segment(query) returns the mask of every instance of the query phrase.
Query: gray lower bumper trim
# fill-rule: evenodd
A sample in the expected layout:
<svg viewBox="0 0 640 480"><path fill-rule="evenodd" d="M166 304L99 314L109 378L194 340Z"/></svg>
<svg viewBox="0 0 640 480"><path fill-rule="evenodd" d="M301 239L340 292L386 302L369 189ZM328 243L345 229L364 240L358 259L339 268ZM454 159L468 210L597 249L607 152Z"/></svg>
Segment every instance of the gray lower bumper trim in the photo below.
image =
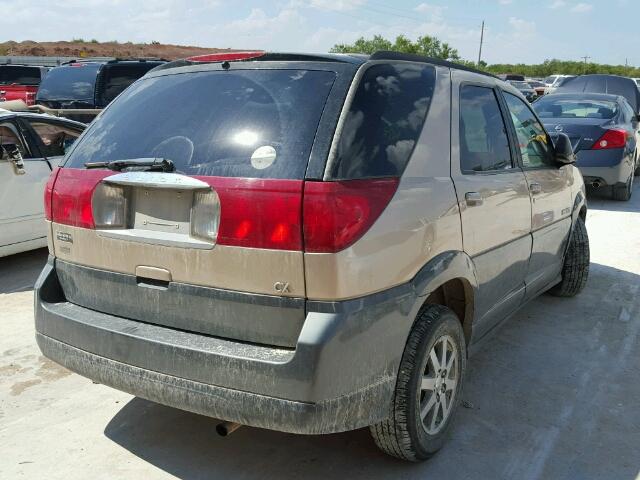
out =
<svg viewBox="0 0 640 480"><path fill-rule="evenodd" d="M384 405L388 398L389 386L387 381L372 385L348 395L320 403L306 403L282 399L211 385L156 372L102 357L77 348L37 332L36 337L38 344L44 355L73 371L101 383L154 402L220 419L257 427L299 434L318 434L333 433L361 428L379 421L379 405Z"/></svg>

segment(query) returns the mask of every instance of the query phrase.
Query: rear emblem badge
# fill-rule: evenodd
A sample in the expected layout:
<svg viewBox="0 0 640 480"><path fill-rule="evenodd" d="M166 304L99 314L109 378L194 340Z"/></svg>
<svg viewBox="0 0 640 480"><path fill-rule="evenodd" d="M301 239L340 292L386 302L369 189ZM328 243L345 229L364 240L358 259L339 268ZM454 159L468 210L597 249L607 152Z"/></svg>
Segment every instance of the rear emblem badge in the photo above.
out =
<svg viewBox="0 0 640 480"><path fill-rule="evenodd" d="M274 289L278 294L290 293L290 289L289 284L288 282L276 282L274 285Z"/></svg>
<svg viewBox="0 0 640 480"><path fill-rule="evenodd" d="M563 126L561 125L557 125L556 124L555 129L558 132L562 132L563 130Z"/></svg>
<svg viewBox="0 0 640 480"><path fill-rule="evenodd" d="M56 234L56 238L60 241L69 243L73 243L73 240L71 234L64 232L57 232Z"/></svg>

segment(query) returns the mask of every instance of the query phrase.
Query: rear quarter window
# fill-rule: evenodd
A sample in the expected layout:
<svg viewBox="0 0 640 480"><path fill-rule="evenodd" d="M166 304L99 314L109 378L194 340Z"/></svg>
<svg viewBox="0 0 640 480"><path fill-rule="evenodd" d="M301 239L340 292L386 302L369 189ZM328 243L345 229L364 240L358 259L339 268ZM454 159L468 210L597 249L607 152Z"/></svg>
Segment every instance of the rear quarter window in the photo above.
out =
<svg viewBox="0 0 640 480"><path fill-rule="evenodd" d="M401 175L418 140L432 99L435 83L435 67L421 64L399 63L373 65L366 70L361 79L345 117L330 174L331 178L342 179L392 177Z"/></svg>

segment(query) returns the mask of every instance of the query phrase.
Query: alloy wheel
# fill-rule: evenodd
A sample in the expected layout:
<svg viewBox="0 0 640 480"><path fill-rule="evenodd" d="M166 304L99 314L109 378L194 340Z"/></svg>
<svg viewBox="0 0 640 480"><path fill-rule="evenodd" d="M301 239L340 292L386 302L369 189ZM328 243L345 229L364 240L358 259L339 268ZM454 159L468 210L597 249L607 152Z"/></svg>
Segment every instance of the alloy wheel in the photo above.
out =
<svg viewBox="0 0 640 480"><path fill-rule="evenodd" d="M429 354L421 381L420 390L420 414L423 426L426 432L431 435L436 435L443 429L453 409L460 376L459 369L459 349L451 336L445 335L436 340Z"/></svg>

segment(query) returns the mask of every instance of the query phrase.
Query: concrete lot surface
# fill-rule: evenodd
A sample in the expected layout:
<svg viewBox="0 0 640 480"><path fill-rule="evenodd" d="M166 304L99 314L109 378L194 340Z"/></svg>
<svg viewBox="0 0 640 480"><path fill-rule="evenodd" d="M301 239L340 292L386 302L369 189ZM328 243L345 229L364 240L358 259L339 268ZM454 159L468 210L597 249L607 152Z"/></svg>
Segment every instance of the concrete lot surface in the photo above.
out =
<svg viewBox="0 0 640 480"><path fill-rule="evenodd" d="M34 343L32 286L47 255L42 250L0 260L0 479L218 479L296 479L300 478L399 479L640 479L640 188L636 188L634 199L626 204L592 197L587 225L592 245L592 269L587 289L575 299L560 299L544 295L511 318L471 361L464 397L468 408L460 409L450 441L438 456L421 465L400 463L378 452L366 430L328 436L297 436L245 427L224 440L215 434L215 420L157 405L96 384L43 359Z"/></svg>

